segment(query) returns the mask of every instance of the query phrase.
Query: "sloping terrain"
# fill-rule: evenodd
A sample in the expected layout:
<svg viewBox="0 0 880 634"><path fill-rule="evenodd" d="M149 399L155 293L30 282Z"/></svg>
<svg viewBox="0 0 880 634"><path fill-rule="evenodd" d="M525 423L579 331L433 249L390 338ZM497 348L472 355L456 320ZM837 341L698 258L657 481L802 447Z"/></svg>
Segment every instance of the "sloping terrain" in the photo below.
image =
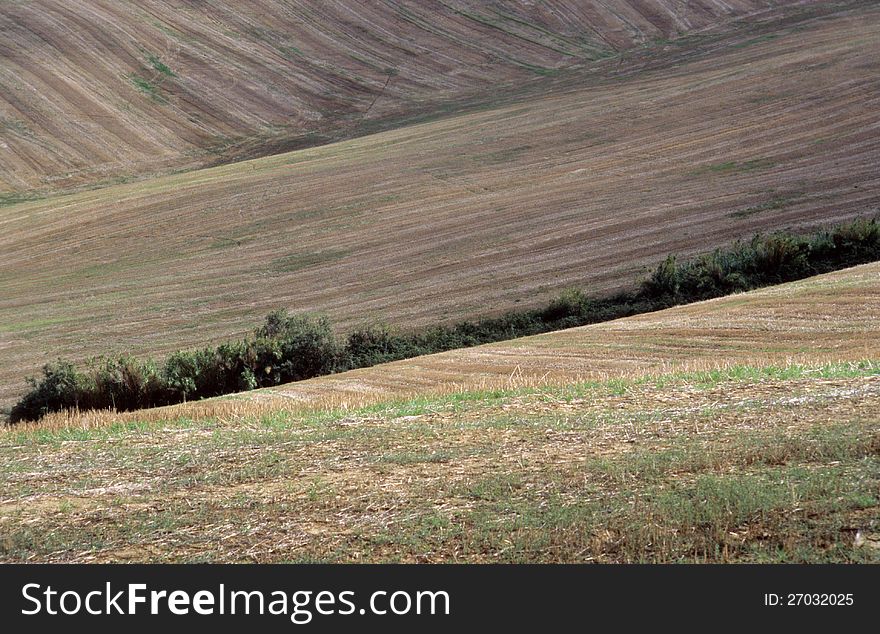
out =
<svg viewBox="0 0 880 634"><path fill-rule="evenodd" d="M7 404L25 389L23 377L57 355L77 359L114 351L153 355L241 335L276 307L327 312L341 329L378 318L403 327L544 303L562 289L574 285L597 295L636 282L648 266L671 252L690 253L712 248L757 231L782 227L809 228L877 211L880 201L877 166L880 147L880 11L874 6L780 25L759 36L740 33L734 41L712 41L712 50L678 61L657 71L642 65L605 77L568 77L528 100L302 151L0 208L0 400Z"/></svg>
<svg viewBox="0 0 880 634"><path fill-rule="evenodd" d="M615 0L608 2L475 2L470 0L354 2L204 1L33 0L0 2L0 196L35 189L44 191L180 167L189 167L249 154L262 154L321 141L322 135L343 136L358 133L364 118L381 119L422 110L428 105L491 91L552 73L561 67L593 60L646 42L667 38L777 6L801 3L759 0L702 0L698 2Z"/></svg>
<svg viewBox="0 0 880 634"><path fill-rule="evenodd" d="M280 394L247 395L176 408L64 421L58 416L40 426L0 431L0 560L69 562L148 561L419 561L423 562L564 561L738 561L877 562L880 557L880 330L880 265L873 264L792 284L594 326L392 364L289 386ZM306 413L297 400L323 394ZM354 408L339 410L341 388Z"/></svg>
<svg viewBox="0 0 880 634"><path fill-rule="evenodd" d="M255 391L165 408L126 413L92 412L75 415L69 422L66 414L49 415L45 425L97 425L121 421L160 421L181 417L197 419L271 415L280 411L303 412L317 410L364 407L385 401L480 390L550 386L584 381L635 380L664 374L724 370L736 365L753 367L850 362L880 359L880 262L760 290L598 324L476 347L434 354Z"/></svg>

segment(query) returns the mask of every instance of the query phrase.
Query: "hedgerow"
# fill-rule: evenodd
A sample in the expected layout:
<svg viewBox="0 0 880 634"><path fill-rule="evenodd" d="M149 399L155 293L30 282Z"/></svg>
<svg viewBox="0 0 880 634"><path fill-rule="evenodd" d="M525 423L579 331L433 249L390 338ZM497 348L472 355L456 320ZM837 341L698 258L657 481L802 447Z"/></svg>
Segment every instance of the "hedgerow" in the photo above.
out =
<svg viewBox="0 0 880 634"><path fill-rule="evenodd" d="M450 325L435 325L411 332L400 332L383 325L364 326L339 339L325 317L275 311L246 339L197 350L174 352L161 364L151 360L141 361L128 356L92 359L82 370L63 360L44 365L41 379L29 378L30 391L11 409L10 423L36 420L49 412L71 409L109 409L124 411L160 406L279 384L441 351L466 347L619 318L778 283L880 259L880 226L875 219L860 219L806 236L780 232L763 235L682 262L670 255L654 269L636 290L603 298L591 297L579 290L566 291L543 308L508 312L500 316L463 321Z"/></svg>

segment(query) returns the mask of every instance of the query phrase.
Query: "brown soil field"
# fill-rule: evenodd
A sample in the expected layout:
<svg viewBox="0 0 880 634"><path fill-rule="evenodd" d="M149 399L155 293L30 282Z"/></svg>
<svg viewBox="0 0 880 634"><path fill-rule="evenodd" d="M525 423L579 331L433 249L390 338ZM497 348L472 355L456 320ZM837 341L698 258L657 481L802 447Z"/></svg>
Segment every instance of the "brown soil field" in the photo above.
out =
<svg viewBox="0 0 880 634"><path fill-rule="evenodd" d="M377 403L477 391L555 386L588 381L635 380L678 373L724 370L738 366L761 367L875 361L880 357L880 263L856 267L787 284L608 322L471 348L450 351L234 395L163 408L125 413L95 412L50 415L34 429L103 426L122 421L165 421L182 417L195 420L217 419L228 421L276 414L363 408Z"/></svg>
<svg viewBox="0 0 880 634"><path fill-rule="evenodd" d="M671 61L651 66L662 51L621 64L619 73L550 78L542 91L523 100L315 148L186 173L0 207L0 402L7 404L26 389L22 378L57 355L75 359L113 351L153 355L242 335L276 307L326 312L340 329L379 318L402 327L541 304L568 286L599 294L635 283L648 266L671 252L686 254L709 249L757 231L781 227L810 228L877 211L880 108L880 11L871 3L856 3L832 14L778 23L756 35L741 32L733 39L693 39L674 45Z"/></svg>
<svg viewBox="0 0 880 634"><path fill-rule="evenodd" d="M823 3L755 0L702 0L698 2L623 0L599 2L484 3L470 0L355 2L201 1L35 0L0 4L0 193L45 192L278 151L360 133L366 124L430 110L448 101L504 91L574 65L582 65L623 50L791 5L797 10Z"/></svg>
<svg viewBox="0 0 880 634"><path fill-rule="evenodd" d="M236 397L123 415L64 420L0 430L0 562L880 562L880 323L880 264L872 264L791 284L603 324L401 362Z"/></svg>

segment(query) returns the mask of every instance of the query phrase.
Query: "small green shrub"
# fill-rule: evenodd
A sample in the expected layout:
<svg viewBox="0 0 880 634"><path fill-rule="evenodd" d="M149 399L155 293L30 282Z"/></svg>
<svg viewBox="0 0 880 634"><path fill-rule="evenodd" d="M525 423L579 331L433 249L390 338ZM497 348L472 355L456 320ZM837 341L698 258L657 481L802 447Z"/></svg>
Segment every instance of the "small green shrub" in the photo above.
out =
<svg viewBox="0 0 880 634"><path fill-rule="evenodd" d="M337 363L338 349L330 323L325 317L315 317L307 315L284 316L280 331L269 341L275 350L277 361L277 371L273 370L273 382L277 383L302 380L333 372Z"/></svg>
<svg viewBox="0 0 880 634"><path fill-rule="evenodd" d="M551 301L549 305L541 313L542 320L550 322L573 317L581 317L588 311L591 303L589 298L579 289L567 289L561 293L559 297Z"/></svg>
<svg viewBox="0 0 880 634"><path fill-rule="evenodd" d="M680 275L675 255L669 255L658 267L651 272L649 276L642 284L641 289L643 294L648 297L659 299L671 299L678 295L680 284Z"/></svg>
<svg viewBox="0 0 880 634"><path fill-rule="evenodd" d="M169 400L165 384L155 363L151 360L141 362L128 355L114 359L103 358L93 361L86 378L89 388L87 399L90 409L104 409L127 410L152 407L163 404Z"/></svg>
<svg viewBox="0 0 880 634"><path fill-rule="evenodd" d="M854 264L860 262L874 260L880 257L880 223L875 219L859 218L852 222L835 227L830 233L830 240L838 257L833 259L837 261L845 261Z"/></svg>
<svg viewBox="0 0 880 634"><path fill-rule="evenodd" d="M62 360L44 365L42 369L43 377L39 380L32 378L27 379L32 389L17 403L13 407L10 413L10 422L28 421L37 420L48 412L79 408L87 389L85 377L78 372L72 363Z"/></svg>
<svg viewBox="0 0 880 634"><path fill-rule="evenodd" d="M412 342L401 336L395 334L385 325L373 325L353 330L347 337L341 354L340 365L346 369L360 368L403 358L410 356L413 349Z"/></svg>

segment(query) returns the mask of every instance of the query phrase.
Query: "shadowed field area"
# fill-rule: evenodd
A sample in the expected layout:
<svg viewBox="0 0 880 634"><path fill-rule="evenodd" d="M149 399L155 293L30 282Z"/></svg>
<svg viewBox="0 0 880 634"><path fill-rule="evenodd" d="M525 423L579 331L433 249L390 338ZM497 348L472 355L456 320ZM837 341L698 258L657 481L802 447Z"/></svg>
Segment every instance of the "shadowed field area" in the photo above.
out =
<svg viewBox="0 0 880 634"><path fill-rule="evenodd" d="M392 364L291 385L281 393L266 392L126 415L50 421L0 432L0 557L6 561L835 561L877 562L880 555L880 373L876 315L880 301L880 265L869 265L779 287L599 325ZM422 377L421 396L412 399L409 378ZM310 408L291 400L298 395L315 398ZM345 404L337 394L346 384L351 392ZM460 374L451 380L452 361Z"/></svg>
<svg viewBox="0 0 880 634"><path fill-rule="evenodd" d="M239 336L275 307L327 312L340 329L377 319L404 326L469 317L514 307L543 305L565 287L577 286L597 295L632 284L665 254L703 251L757 231L781 227L809 228L876 211L880 197L877 186L878 64L880 57L880 12L858 7L827 16L774 24L772 32L716 42L690 59L679 48L676 65L655 73L649 65L622 65L621 73L581 86L571 77L553 84L548 94L512 104L293 153L0 208L0 286L0 401L7 404L27 389L22 378L58 355L74 359L118 351L153 355Z"/></svg>

